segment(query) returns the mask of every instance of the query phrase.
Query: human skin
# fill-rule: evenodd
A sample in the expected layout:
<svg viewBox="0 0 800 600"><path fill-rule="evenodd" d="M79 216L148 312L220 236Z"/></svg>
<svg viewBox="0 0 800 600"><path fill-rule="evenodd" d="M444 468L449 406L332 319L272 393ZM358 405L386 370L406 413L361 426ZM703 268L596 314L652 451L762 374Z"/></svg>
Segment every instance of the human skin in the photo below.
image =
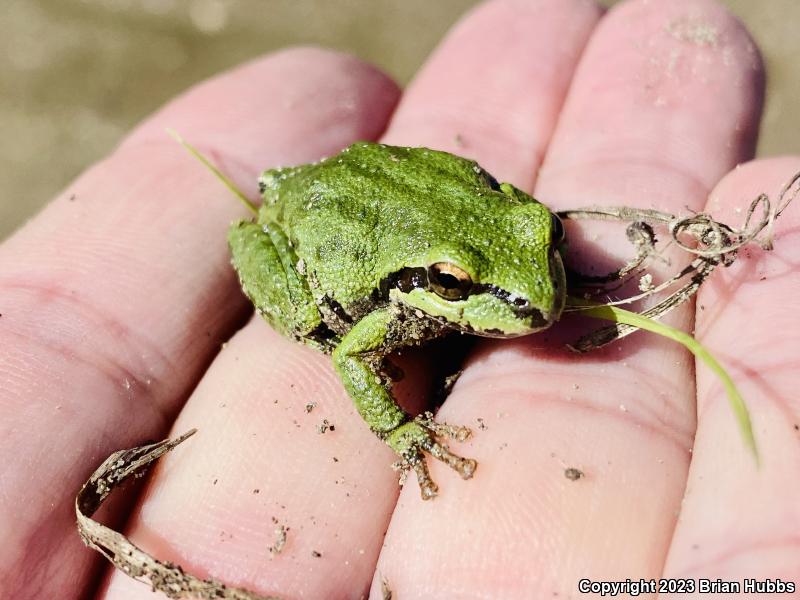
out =
<svg viewBox="0 0 800 600"><path fill-rule="evenodd" d="M224 231L244 211L217 182L162 132L171 126L204 151L253 198L257 173L267 167L313 161L361 138L436 148L476 158L493 175L529 191L553 209L599 204L638 206L683 213L706 208L722 221L738 227L749 202L761 191L773 197L800 166L800 156L739 164L752 157L762 103L763 71L757 51L741 24L712 1L626 2L605 16L593 3L576 0L494 1L479 6L454 28L401 97L390 79L355 59L322 50L294 49L266 57L196 87L137 128L111 156L86 172L0 249L0 598L77 598L95 594L104 598L153 598L150 588L114 572L80 544L74 525L73 495L92 470L112 451L197 427L199 433L161 461L134 510L118 515L133 541L157 557L237 586L288 597L378 597L384 577L398 597L576 597L578 579L617 580L659 577L800 579L800 491L793 475L800 467L796 390L800 326L789 300L800 292L798 207L791 206L776 223L774 252L751 248L730 269L718 269L692 302L671 313L668 322L692 330L730 371L749 405L762 462L758 468L742 442L718 380L680 347L642 332L585 357L563 351L559 332L479 344L438 417L477 429L472 440L453 449L480 462L476 475L467 482L430 460L441 495L423 503L413 477L398 496L393 454L363 424L335 376L329 358L279 336L250 312L230 267ZM567 229L578 265L621 262L632 252L622 236L581 224ZM401 393L417 406L425 399L425 382L412 371ZM291 529L284 552L270 560L268 548L275 540L273 517ZM576 482L563 477L566 466L580 468L586 476ZM335 432L317 433L323 417L335 425Z"/></svg>

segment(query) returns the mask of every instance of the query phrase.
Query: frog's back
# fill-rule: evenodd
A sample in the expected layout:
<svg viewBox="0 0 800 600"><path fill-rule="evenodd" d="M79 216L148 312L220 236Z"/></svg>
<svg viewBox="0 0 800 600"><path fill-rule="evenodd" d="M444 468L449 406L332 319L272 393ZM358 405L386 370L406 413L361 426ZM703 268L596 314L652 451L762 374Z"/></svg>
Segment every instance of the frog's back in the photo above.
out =
<svg viewBox="0 0 800 600"><path fill-rule="evenodd" d="M266 171L259 180L265 201L262 220L278 224L286 233L298 257L303 260L318 295L335 290L338 301L345 305L363 298L379 287L383 277L415 262L433 244L450 235L465 238L485 237L487 221L501 219L504 210L519 202L499 192L497 182L474 162L457 156L424 148L408 148L358 142L333 157L312 165ZM467 240L471 243L482 243L477 239Z"/></svg>

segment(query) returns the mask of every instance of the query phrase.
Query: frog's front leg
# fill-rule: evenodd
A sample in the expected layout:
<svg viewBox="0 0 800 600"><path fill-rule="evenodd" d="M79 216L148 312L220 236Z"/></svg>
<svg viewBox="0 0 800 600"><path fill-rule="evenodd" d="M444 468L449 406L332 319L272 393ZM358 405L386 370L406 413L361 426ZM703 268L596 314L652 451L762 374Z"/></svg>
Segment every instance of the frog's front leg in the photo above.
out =
<svg viewBox="0 0 800 600"><path fill-rule="evenodd" d="M448 436L463 442L471 432L466 428L434 423L429 412L413 419L398 406L390 392L391 381L382 371L381 367L387 353L404 344L400 341L409 339L404 330L409 322L400 318L400 309L391 305L366 315L343 338L333 353L334 365L348 393L354 401L359 412L370 428L400 456L402 469L413 469L417 475L423 499L432 499L439 489L430 477L424 457L426 452L454 469L465 479L471 478L477 466L476 461L454 455L443 445L437 441L437 436Z"/></svg>
<svg viewBox="0 0 800 600"><path fill-rule="evenodd" d="M331 342L313 297L305 279L297 269L298 260L285 234L277 224L266 224L243 221L232 224L228 236L234 265L245 293L252 301L258 313L264 317L276 331L327 352L331 349Z"/></svg>

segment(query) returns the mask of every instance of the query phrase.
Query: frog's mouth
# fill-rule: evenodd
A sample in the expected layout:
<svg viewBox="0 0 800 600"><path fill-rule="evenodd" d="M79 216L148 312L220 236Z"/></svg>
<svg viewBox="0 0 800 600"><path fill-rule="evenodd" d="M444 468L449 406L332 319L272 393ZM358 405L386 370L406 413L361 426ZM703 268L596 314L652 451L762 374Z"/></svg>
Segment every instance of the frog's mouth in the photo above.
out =
<svg viewBox="0 0 800 600"><path fill-rule="evenodd" d="M553 323L555 319L544 313L538 308L528 306L512 311L514 321L519 325L515 328L503 329L483 325L474 327L462 313L461 321L452 321L440 316L429 315L451 329L482 337L501 339L508 339L530 334L547 328ZM504 301L504 306L511 307L512 305ZM510 325L510 321L504 320L506 326Z"/></svg>

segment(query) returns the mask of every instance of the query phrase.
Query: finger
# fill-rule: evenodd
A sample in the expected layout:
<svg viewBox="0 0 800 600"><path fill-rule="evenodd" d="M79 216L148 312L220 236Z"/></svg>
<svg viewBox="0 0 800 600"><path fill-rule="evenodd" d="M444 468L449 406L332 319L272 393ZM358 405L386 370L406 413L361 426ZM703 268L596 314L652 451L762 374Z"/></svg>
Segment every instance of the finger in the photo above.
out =
<svg viewBox="0 0 800 600"><path fill-rule="evenodd" d="M383 141L392 144L432 147L475 159L497 178L530 190L553 130L577 60L601 12L597 5L589 0L555 1L498 0L484 3L459 23L435 52L404 95Z"/></svg>
<svg viewBox="0 0 800 600"><path fill-rule="evenodd" d="M262 367L248 368L241 358L236 367L214 367L185 408L175 430L196 425L204 438L182 449L182 458L167 458L129 534L164 558L174 560L187 568L266 593L314 597L330 595L331 590L365 591L370 584L385 529L397 496L397 475L388 466L397 458L373 436L353 408L332 372L328 358L276 337L259 319L233 338L220 362L230 350ZM433 83L448 73L446 87L439 83L438 104L450 102L450 93L478 111L486 104L508 105L504 118L548 134L572 67L598 13L591 4L552 2L539 10L534 6L521 10L525 23L514 25L520 12L506 3L492 3L468 19L443 46L410 91L385 141L401 144L400 136L413 129L420 134L439 127L438 138L405 139L409 143L446 144L454 133L461 133L466 144L480 152L479 136L490 134L487 124L468 119L454 132L447 129L456 121L439 118L423 121L424 103L434 102ZM224 421L257 423L258 438L238 435L235 424L218 430L221 410L212 411L209 389L230 390L236 401L225 402ZM285 551L269 561L268 547L275 537L273 517L290 528ZM122 575L113 577L107 597L119 598L148 593L146 589L135 591ZM554 97L533 102L548 109L529 118L517 113L524 103L511 100L518 95ZM519 144L518 171L535 172L536 165L528 158L541 153ZM405 381L405 396L425 397L426 390L411 378ZM202 480L202 495L187 508L188 483ZM472 68L450 75L455 63L467 51ZM323 419L335 424L335 432L316 433ZM186 477L178 477L179 462L193 464ZM520 143L543 147L546 141L521 139ZM309 414L303 409L311 400L318 404ZM485 51L473 54L472 45L479 44ZM228 449L225 455L212 449L223 446ZM503 131L501 118L497 122L498 136ZM315 386L302 385L304 381L318 381ZM269 400L258 403L268 389ZM564 26L560 36L551 28ZM474 73L481 73L484 81L477 81Z"/></svg>
<svg viewBox="0 0 800 600"><path fill-rule="evenodd" d="M792 203L775 223L774 252L763 251L754 244L739 253L736 264L715 274L698 295L696 335L726 367L735 380L749 407L760 457L758 467L741 439L724 393L717 378L698 363L698 427L686 493L666 566L665 576L742 582L743 576L761 581L778 578L797 585L800 487L792 474L800 469L800 407L796 400L800 328L791 299L800 288L800 269L795 258L800 248L798 206ZM739 228L751 199L765 192L774 203L782 186L800 170L800 157L752 162L730 173L715 189L705 209L717 219Z"/></svg>
<svg viewBox="0 0 800 600"><path fill-rule="evenodd" d="M517 342L487 344L472 360L440 415L449 422L486 424L466 451L480 462L474 481L438 498L435 506L412 510L413 494L404 492L390 528L380 566L390 571L399 594L435 588L442 595L472 594L511 597L574 596L579 578L618 579L659 575L683 489L693 431L693 385L687 374L689 357L669 344L638 337L582 359L547 347L548 333ZM624 3L603 19L584 52L537 182L536 197L556 208L604 203L644 206L679 211L686 205L700 209L710 185L720 173L751 152L758 119L762 76L752 44L739 23L717 5L709 2ZM579 255L579 267L595 264L604 249L618 265L630 251L607 236L592 242L593 252ZM585 475L575 482L564 475L568 468L576 468ZM573 227L568 233L572 256L579 232ZM686 314L672 320L688 326ZM435 476L446 477L435 465Z"/></svg>
<svg viewBox="0 0 800 600"><path fill-rule="evenodd" d="M387 135L389 142L423 144L473 157L501 180L507 180L530 190L558 117L573 71L601 11L590 2L489 2L465 20L435 54L403 98ZM498 531L491 514L507 483L491 473L496 466L488 456L508 444L508 437L494 437L491 431L477 430L474 443L454 450L468 456L478 455L482 463L474 480L466 484L454 479L452 473L438 464L431 464L442 493L433 502L421 504L416 483L407 484L394 515L373 583L372 594L379 594L384 576L397 596L420 595L434 589L443 597L470 586L502 597L506 591L491 570L514 554L520 561L525 540L508 520L511 530ZM457 388L463 392L449 399L443 418L476 428L480 422L508 409L506 392L509 380L500 375L465 400L463 391L479 385L480 369L468 368ZM509 543L507 552L497 553L498 545ZM519 430L518 435L529 439L530 432ZM480 408L467 408L476 399Z"/></svg>
<svg viewBox="0 0 800 600"><path fill-rule="evenodd" d="M75 532L71 498L97 462L113 450L162 435L210 358L248 310L228 263L224 229L241 211L228 193L167 137L154 134L166 124L178 128L237 175L254 181L258 169L277 162L315 159L354 140L379 134L396 99L395 87L382 75L350 58L315 50L295 50L257 61L196 88L148 122L113 154L70 185L65 193L0 249L0 285L3 301L0 322L0 453L5 459L0 507L0 580L4 591L15 597L45 597L79 593L94 555L82 548ZM320 131L319 138L306 135L309 129Z"/></svg>

